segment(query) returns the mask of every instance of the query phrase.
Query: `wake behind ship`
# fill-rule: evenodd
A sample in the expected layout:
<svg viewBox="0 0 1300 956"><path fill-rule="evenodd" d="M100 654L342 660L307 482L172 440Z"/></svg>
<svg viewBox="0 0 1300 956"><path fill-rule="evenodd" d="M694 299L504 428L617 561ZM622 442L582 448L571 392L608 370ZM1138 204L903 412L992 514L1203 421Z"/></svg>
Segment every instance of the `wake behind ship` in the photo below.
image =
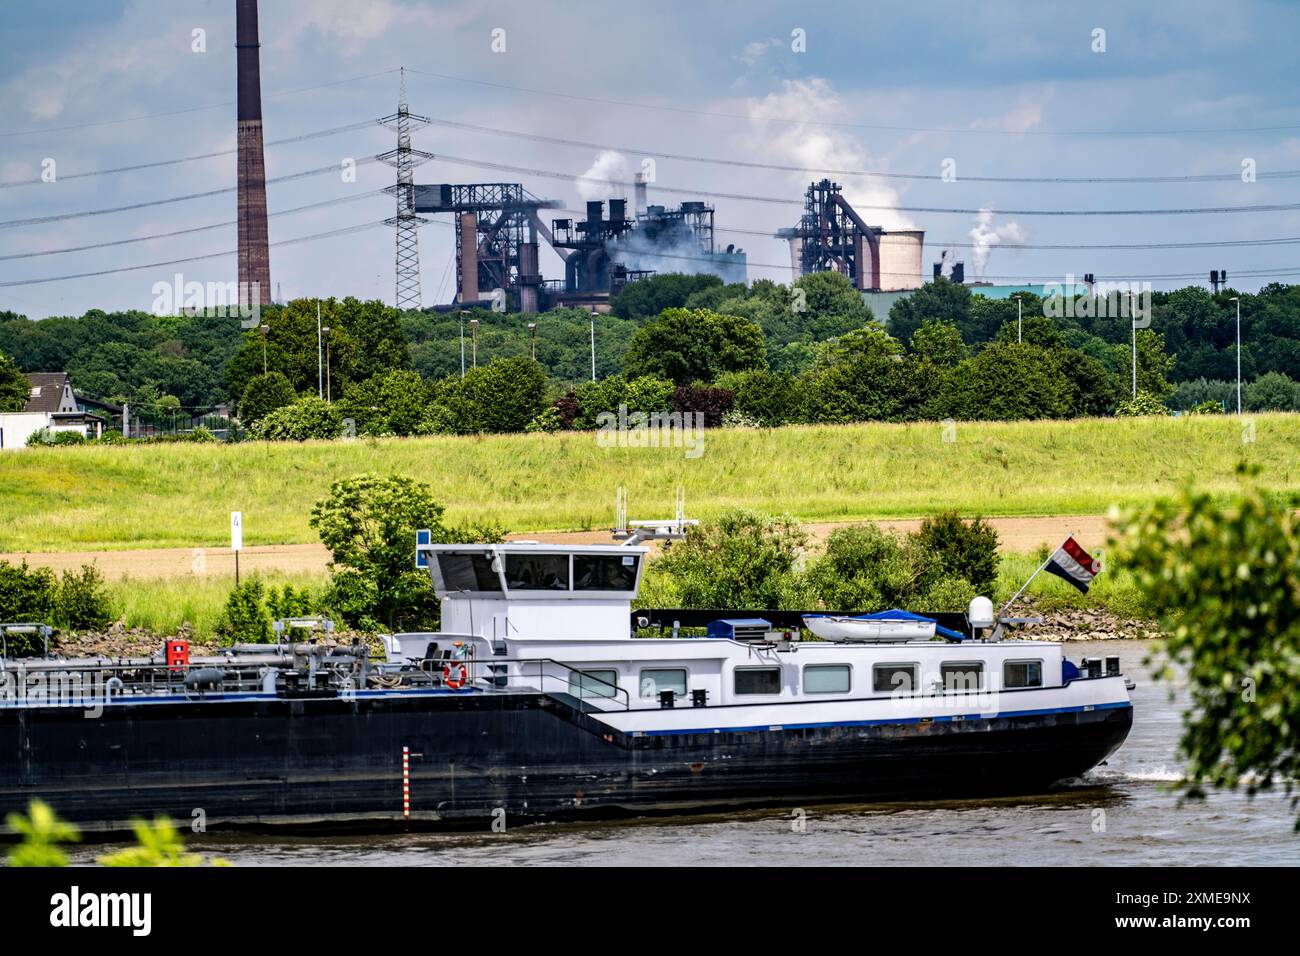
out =
<svg viewBox="0 0 1300 956"><path fill-rule="evenodd" d="M386 660L371 661L366 646L286 639L296 622L286 622L280 644L237 646L216 657L189 659L180 645L150 659L0 659L0 813L25 809L31 799L42 798L61 816L89 828L122 829L135 817L203 818L206 827L295 824L366 828L572 816L897 798L1038 792L1088 771L1120 746L1132 725L1132 706L1116 659L1072 665L1056 643L1004 639L987 599L977 598L957 628L903 612L804 620L823 640L799 640L799 621L776 612L740 617L728 612L632 611L647 554L643 546L419 545L442 603L442 631L385 637ZM705 625L707 637L680 637L677 625ZM673 636L636 637L634 628L657 625Z"/></svg>

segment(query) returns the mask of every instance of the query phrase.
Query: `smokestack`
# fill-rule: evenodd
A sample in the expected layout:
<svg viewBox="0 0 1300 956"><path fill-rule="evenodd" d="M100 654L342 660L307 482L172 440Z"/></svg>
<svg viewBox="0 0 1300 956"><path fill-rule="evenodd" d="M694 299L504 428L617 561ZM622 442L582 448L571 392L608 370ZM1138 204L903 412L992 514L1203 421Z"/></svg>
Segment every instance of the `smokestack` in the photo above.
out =
<svg viewBox="0 0 1300 956"><path fill-rule="evenodd" d="M236 0L237 100L237 145L238 267L239 299L242 307L259 306L270 297L269 253L260 82L258 15L257 0Z"/></svg>
<svg viewBox="0 0 1300 956"><path fill-rule="evenodd" d="M634 206L635 214L642 215L646 214L647 204L647 185L649 178L647 174L643 172L638 172L635 177L634 184Z"/></svg>

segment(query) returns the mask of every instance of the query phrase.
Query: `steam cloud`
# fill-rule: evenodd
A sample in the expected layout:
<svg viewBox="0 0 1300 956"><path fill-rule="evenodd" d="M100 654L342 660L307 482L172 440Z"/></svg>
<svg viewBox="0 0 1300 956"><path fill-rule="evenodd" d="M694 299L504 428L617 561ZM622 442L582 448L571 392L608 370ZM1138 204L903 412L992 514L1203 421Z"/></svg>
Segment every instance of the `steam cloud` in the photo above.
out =
<svg viewBox="0 0 1300 956"><path fill-rule="evenodd" d="M993 225L994 211L988 207L982 207L976 218L976 224L968 233L973 244L972 257L972 270L975 277L982 277L985 273L988 261L994 246L1005 243L1023 243L1027 237L1025 230L1014 220L997 225Z"/></svg>

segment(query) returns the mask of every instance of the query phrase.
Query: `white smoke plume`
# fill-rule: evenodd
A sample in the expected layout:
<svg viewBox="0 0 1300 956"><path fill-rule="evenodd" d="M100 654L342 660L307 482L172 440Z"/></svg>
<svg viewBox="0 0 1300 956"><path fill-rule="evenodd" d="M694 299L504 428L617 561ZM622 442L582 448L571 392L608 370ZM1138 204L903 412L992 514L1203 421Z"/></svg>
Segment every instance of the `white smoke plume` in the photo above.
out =
<svg viewBox="0 0 1300 956"><path fill-rule="evenodd" d="M628 158L621 153L613 150L606 150L599 153L590 168L574 182L579 195L585 201L591 201L625 197L626 189L622 184L631 180L631 168ZM615 180L618 184L599 181L601 180Z"/></svg>
<svg viewBox="0 0 1300 956"><path fill-rule="evenodd" d="M749 99L747 107L752 129L746 147L753 158L786 165L800 165L810 169L874 169L881 165L852 135L841 128L813 124L841 121L850 113L829 83L820 77L807 80L786 81L782 90L760 99ZM889 229L911 229L917 226L894 207L899 205L899 194L884 181L875 176L833 176L842 185L844 195L869 223ZM809 172L791 174L791 184L801 196L810 181L823 178L823 174ZM774 122L779 118L806 118L806 123Z"/></svg>
<svg viewBox="0 0 1300 956"><path fill-rule="evenodd" d="M995 213L990 207L982 207L976 218L975 226L968 232L973 245L972 254L972 271L975 278L984 276L993 247L1005 243L1023 243L1027 237L1026 231L1015 221L1010 221L997 225L993 223Z"/></svg>

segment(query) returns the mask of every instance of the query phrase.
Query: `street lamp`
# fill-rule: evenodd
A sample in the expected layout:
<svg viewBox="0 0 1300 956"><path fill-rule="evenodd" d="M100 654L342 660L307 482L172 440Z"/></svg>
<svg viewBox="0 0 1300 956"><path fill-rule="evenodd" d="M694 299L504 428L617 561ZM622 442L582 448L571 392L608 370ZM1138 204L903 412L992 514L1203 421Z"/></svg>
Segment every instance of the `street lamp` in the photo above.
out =
<svg viewBox="0 0 1300 956"><path fill-rule="evenodd" d="M324 397L322 385L322 337L321 314L320 302L318 298L316 303L318 340L318 398Z"/></svg>
<svg viewBox="0 0 1300 956"><path fill-rule="evenodd" d="M533 361L536 361L536 337L537 323L531 322L527 325L531 338L531 356Z"/></svg>
<svg viewBox="0 0 1300 956"><path fill-rule="evenodd" d="M263 323L259 328L262 336L263 344L263 375L267 374L267 338L269 331L269 325Z"/></svg>
<svg viewBox="0 0 1300 956"><path fill-rule="evenodd" d="M1018 292L1013 297L1017 301L1018 343L1023 343L1023 337L1022 301Z"/></svg>
<svg viewBox="0 0 1300 956"><path fill-rule="evenodd" d="M1236 303L1236 326L1237 354L1236 358L1237 370L1237 412L1240 416L1242 412L1241 362L1241 318L1240 301L1239 297L1233 297L1229 300Z"/></svg>
<svg viewBox="0 0 1300 956"><path fill-rule="evenodd" d="M593 309L590 314L591 318L590 327L591 370L591 381L596 382L596 362L595 339L595 320L598 314L596 310Z"/></svg>
<svg viewBox="0 0 1300 956"><path fill-rule="evenodd" d="M1136 399L1137 391L1137 359L1136 336L1137 327L1136 323L1135 300L1133 289L1130 288L1129 292L1132 341L1132 390L1133 398Z"/></svg>
<svg viewBox="0 0 1300 956"><path fill-rule="evenodd" d="M464 331L465 317L470 314L467 310L459 310L460 320L460 352L461 378L464 379L466 366L465 361L465 340Z"/></svg>
<svg viewBox="0 0 1300 956"><path fill-rule="evenodd" d="M472 343L471 341L472 351L472 364L473 368L477 369L477 329L480 322L476 319L470 319Z"/></svg>
<svg viewBox="0 0 1300 956"><path fill-rule="evenodd" d="M330 378L330 342L331 328L326 325L321 331L323 336L325 352L324 370L325 372L325 398L327 402L332 402L332 396Z"/></svg>

